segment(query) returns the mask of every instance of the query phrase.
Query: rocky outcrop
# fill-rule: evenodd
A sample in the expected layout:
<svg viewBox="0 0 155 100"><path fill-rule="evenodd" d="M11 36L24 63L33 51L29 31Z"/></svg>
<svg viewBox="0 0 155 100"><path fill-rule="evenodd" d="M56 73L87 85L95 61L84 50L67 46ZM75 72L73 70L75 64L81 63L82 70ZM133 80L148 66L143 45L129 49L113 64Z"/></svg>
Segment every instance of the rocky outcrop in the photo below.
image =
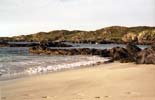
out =
<svg viewBox="0 0 155 100"><path fill-rule="evenodd" d="M0 41L0 47L10 46L9 45L8 43L4 41Z"/></svg>
<svg viewBox="0 0 155 100"><path fill-rule="evenodd" d="M151 47L145 49L140 52L138 52L137 57L136 63L139 64L155 64L155 46L151 46Z"/></svg>
<svg viewBox="0 0 155 100"><path fill-rule="evenodd" d="M137 41L137 35L133 33L129 33L125 34L122 38L122 40L126 43L131 43L129 42L133 43Z"/></svg>
<svg viewBox="0 0 155 100"><path fill-rule="evenodd" d="M11 47L31 47L39 45L39 42L8 42L8 45L6 46Z"/></svg>
<svg viewBox="0 0 155 100"><path fill-rule="evenodd" d="M155 30L150 31L146 30L148 31L144 31L140 32L138 36L137 35L138 43L141 44L154 44L155 42Z"/></svg>
<svg viewBox="0 0 155 100"><path fill-rule="evenodd" d="M40 41L40 46L53 47L72 47L72 45L66 44L62 42L56 42L46 41L42 41L41 43Z"/></svg>
<svg viewBox="0 0 155 100"><path fill-rule="evenodd" d="M129 43L142 44L155 44L155 29L151 29L153 30L145 30L138 33L134 33L132 32L125 34L122 38L122 39L125 43Z"/></svg>
<svg viewBox="0 0 155 100"><path fill-rule="evenodd" d="M127 48L118 47L114 47L116 48L109 49L109 55L111 58L110 62L111 61L115 61L126 62L134 62L138 64L155 64L155 46L153 46L146 48L143 50L142 50L138 47L134 45L129 44L125 47Z"/></svg>
<svg viewBox="0 0 155 100"><path fill-rule="evenodd" d="M136 58L138 51L139 53L142 49L135 45L131 44L127 44L126 47L126 49L131 56L135 56Z"/></svg>
<svg viewBox="0 0 155 100"><path fill-rule="evenodd" d="M79 48L73 49L51 49L45 46L36 46L29 49L30 53L40 54L57 55L96 55L104 57L108 57L110 58L109 62L115 61L119 61L123 63L132 62L134 62L138 64L155 64L155 46L150 47L143 50L142 50L138 47L132 44L129 44L125 47L127 48L120 47L116 47L109 49L99 50L101 49L95 49L83 48L77 49Z"/></svg>
<svg viewBox="0 0 155 100"><path fill-rule="evenodd" d="M111 49L107 50L109 51L109 57L113 58L111 60L115 61L126 62L135 62L136 61L137 53L142 50L138 47L134 45L130 44L129 44L125 47L127 48L119 47L115 47Z"/></svg>
<svg viewBox="0 0 155 100"><path fill-rule="evenodd" d="M42 54L55 55L101 55L102 51L103 50L93 49L84 48L78 49L51 49L45 46L36 46L34 47L33 47L29 49L30 53L38 54Z"/></svg>
<svg viewBox="0 0 155 100"><path fill-rule="evenodd" d="M120 59L129 57L129 55L126 49L121 47L115 47L109 50L110 52L110 58L111 56L113 60L122 60Z"/></svg>

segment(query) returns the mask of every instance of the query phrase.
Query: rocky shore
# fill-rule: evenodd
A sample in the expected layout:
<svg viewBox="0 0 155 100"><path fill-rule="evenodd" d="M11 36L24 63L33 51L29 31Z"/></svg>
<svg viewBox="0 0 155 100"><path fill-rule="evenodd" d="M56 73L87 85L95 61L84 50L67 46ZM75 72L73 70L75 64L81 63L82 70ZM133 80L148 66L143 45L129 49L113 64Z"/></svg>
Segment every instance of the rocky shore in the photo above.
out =
<svg viewBox="0 0 155 100"><path fill-rule="evenodd" d="M29 51L30 53L39 54L56 55L96 55L104 57L108 57L111 59L106 63L116 61L119 61L123 63L130 62L134 62L138 64L155 64L155 46L151 46L143 50L135 45L131 44L127 44L127 46L125 48L121 47L116 47L109 49L103 49L105 50L97 49L82 48L66 49L51 49L48 47L44 45L35 46L30 48Z"/></svg>

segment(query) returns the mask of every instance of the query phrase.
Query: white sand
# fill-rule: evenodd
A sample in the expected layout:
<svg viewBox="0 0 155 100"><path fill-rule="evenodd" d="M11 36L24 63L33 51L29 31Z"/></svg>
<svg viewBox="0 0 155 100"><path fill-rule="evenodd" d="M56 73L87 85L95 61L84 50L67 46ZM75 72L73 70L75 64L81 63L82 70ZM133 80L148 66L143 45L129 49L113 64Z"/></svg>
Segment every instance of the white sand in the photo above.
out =
<svg viewBox="0 0 155 100"><path fill-rule="evenodd" d="M34 76L30 77L7 81L1 82L0 83L1 90L2 100L155 100L155 65L141 65L129 64L113 63L111 64L105 64L94 67L81 69L71 70L43 75Z"/></svg>

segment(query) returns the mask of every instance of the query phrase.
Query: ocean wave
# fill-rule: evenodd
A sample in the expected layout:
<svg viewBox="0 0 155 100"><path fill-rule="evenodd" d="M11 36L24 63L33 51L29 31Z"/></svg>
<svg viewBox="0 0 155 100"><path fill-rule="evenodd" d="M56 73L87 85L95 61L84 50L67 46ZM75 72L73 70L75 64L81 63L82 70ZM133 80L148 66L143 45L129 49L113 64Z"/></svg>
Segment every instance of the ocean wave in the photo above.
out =
<svg viewBox="0 0 155 100"><path fill-rule="evenodd" d="M88 57L88 61L83 61L68 63L54 65L44 66L39 66L27 69L26 72L29 74L34 74L46 72L51 71L59 71L65 69L70 69L79 67L84 66L86 66L98 63L99 62L103 62L107 60L107 59L94 56L89 58Z"/></svg>
<svg viewBox="0 0 155 100"><path fill-rule="evenodd" d="M4 77L8 78L15 77L24 75L32 75L42 73L51 72L60 71L66 69L71 69L81 67L83 67L95 64L99 62L103 62L107 60L109 59L107 59L102 57L94 56L85 56L79 55L77 56L42 56L28 57L27 60L18 60L15 62L8 62L0 65L0 81L2 77Z"/></svg>

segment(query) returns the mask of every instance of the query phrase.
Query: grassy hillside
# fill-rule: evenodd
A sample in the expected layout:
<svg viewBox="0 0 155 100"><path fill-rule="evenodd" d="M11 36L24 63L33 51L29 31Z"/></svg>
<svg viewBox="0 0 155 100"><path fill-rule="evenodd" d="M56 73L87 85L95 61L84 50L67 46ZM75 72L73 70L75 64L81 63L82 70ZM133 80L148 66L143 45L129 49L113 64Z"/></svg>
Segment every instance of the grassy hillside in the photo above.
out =
<svg viewBox="0 0 155 100"><path fill-rule="evenodd" d="M151 35L154 34L155 34L155 27L140 26L138 27L127 27L115 26L111 26L113 27L108 27L104 28L94 31L78 31L59 30L48 32L41 32L33 34L28 35L14 36L16 37L7 38L8 40L13 41L42 41L46 40L51 41L67 41L76 42L91 41L100 42L105 41L122 42L143 42L143 39L141 38L147 37L145 36L150 37L144 39L146 41L155 42L155 35ZM2 37L1 39L3 39Z"/></svg>

